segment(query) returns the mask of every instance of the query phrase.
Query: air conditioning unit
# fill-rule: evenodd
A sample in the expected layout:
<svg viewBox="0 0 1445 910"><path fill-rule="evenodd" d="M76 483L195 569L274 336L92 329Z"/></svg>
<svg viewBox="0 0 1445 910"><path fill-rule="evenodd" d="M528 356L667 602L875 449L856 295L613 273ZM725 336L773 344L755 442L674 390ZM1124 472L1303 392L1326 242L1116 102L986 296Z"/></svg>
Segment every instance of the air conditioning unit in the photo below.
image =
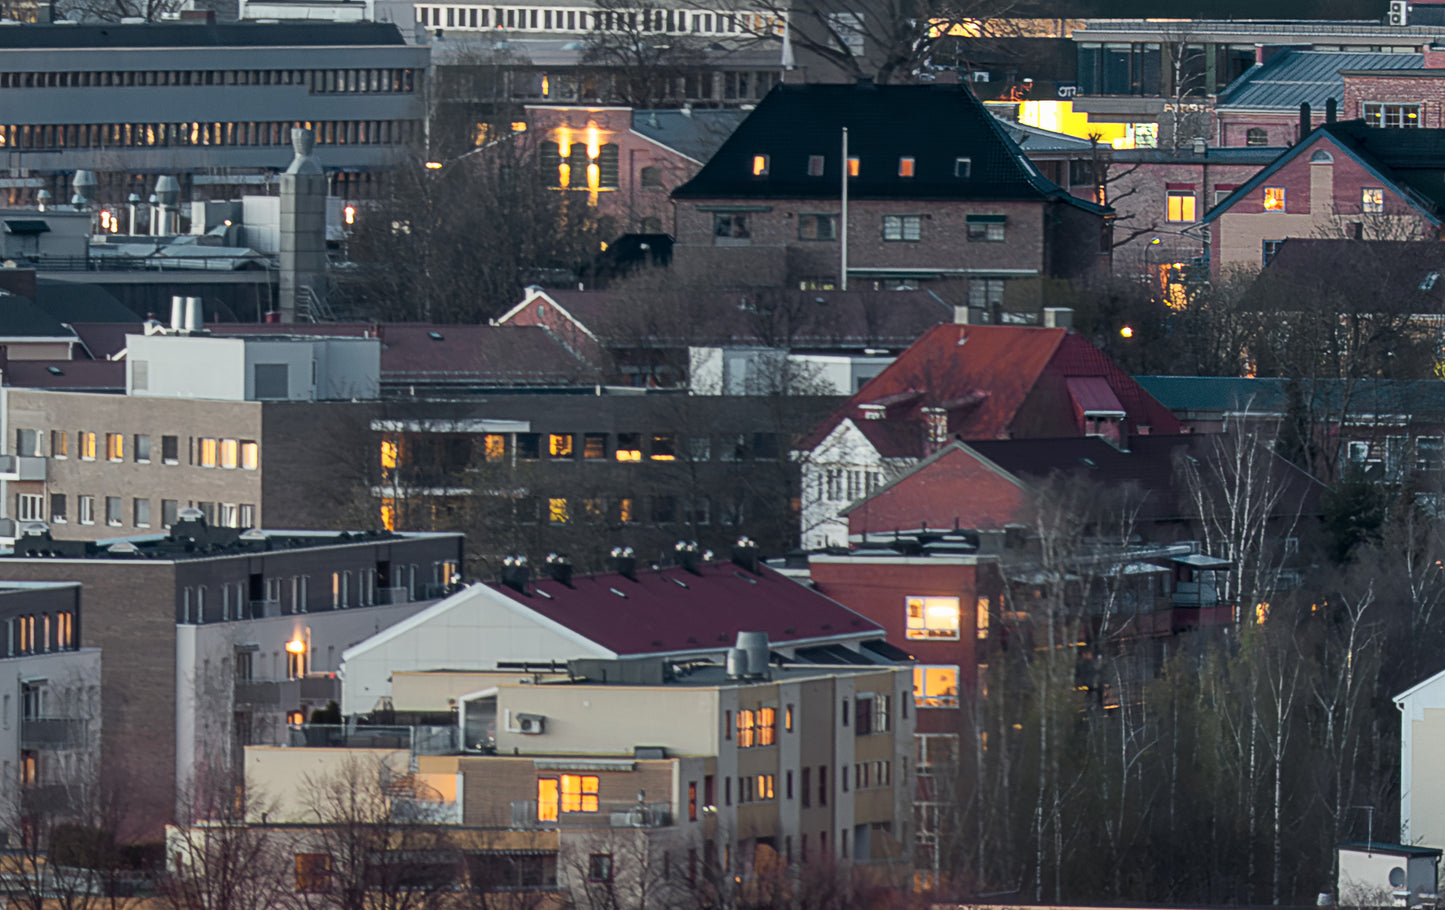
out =
<svg viewBox="0 0 1445 910"><path fill-rule="evenodd" d="M516 731L523 734L539 735L545 732L545 716L532 714L520 713L516 715Z"/></svg>
<svg viewBox="0 0 1445 910"><path fill-rule="evenodd" d="M1408 25L1408 17L1409 5L1408 0L1391 0L1389 7L1388 24L1394 26L1404 26Z"/></svg>

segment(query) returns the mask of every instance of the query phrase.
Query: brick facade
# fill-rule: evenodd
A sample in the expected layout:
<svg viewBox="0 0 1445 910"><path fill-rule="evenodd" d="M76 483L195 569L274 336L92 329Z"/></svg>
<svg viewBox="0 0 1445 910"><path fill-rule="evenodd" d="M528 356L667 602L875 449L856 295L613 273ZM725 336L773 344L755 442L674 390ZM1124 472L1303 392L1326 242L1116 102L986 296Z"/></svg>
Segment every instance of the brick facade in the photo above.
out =
<svg viewBox="0 0 1445 910"><path fill-rule="evenodd" d="M1419 127L1429 129L1445 128L1445 70L1440 53L1426 54L1426 70L1343 72L1344 92L1342 117L1348 119L1364 118L1366 102L1421 104Z"/></svg>

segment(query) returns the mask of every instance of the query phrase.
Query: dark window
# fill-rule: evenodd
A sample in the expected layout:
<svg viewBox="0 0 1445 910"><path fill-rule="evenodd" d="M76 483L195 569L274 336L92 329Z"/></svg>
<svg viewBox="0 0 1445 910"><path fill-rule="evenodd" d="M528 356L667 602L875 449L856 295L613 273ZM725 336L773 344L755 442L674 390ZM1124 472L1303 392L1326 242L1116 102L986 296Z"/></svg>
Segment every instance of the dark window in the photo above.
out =
<svg viewBox="0 0 1445 910"><path fill-rule="evenodd" d="M516 455L519 460L539 460L541 446L539 433L517 433L516 438Z"/></svg>
<svg viewBox="0 0 1445 910"><path fill-rule="evenodd" d="M719 243L740 243L750 240L750 230L747 213L715 213L714 218L714 232L715 240Z"/></svg>
<svg viewBox="0 0 1445 910"><path fill-rule="evenodd" d="M838 216L833 214L799 214L799 240L812 240L831 241L837 239Z"/></svg>
<svg viewBox="0 0 1445 910"><path fill-rule="evenodd" d="M52 493L50 497L50 516L52 522L63 522L67 520L67 496L64 494Z"/></svg>
<svg viewBox="0 0 1445 910"><path fill-rule="evenodd" d="M253 368L253 390L255 399L286 399L289 395L289 365L284 363L276 364L256 363Z"/></svg>
<svg viewBox="0 0 1445 910"><path fill-rule="evenodd" d="M811 803L811 769L806 767L801 769L801 805L805 808L810 807Z"/></svg>
<svg viewBox="0 0 1445 910"><path fill-rule="evenodd" d="M660 167L650 165L642 167L639 171L639 182L641 187L649 189L659 189L663 187Z"/></svg>
<svg viewBox="0 0 1445 910"><path fill-rule="evenodd" d="M1246 145L1260 147L1268 145L1268 137L1267 130L1257 127L1248 129L1246 133Z"/></svg>

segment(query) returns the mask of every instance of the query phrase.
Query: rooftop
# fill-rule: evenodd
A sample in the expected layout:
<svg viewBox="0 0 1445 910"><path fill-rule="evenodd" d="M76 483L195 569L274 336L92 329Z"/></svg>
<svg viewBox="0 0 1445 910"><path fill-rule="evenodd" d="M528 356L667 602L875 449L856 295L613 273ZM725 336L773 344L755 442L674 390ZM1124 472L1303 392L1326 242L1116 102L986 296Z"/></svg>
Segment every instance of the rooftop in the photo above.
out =
<svg viewBox="0 0 1445 910"><path fill-rule="evenodd" d="M632 130L643 136L678 152L699 163L707 162L747 116L747 111L736 109L702 109L690 110L660 109L656 110L634 110L632 114Z"/></svg>
<svg viewBox="0 0 1445 910"><path fill-rule="evenodd" d="M14 25L0 29L0 50L41 49L97 49L219 47L353 46L404 45L402 35L394 24L363 22L346 23L293 21L281 23L235 21L219 22L193 21L134 24L99 23L50 25L38 24Z"/></svg>
<svg viewBox="0 0 1445 910"><path fill-rule="evenodd" d="M1424 55L1374 52L1312 51L1291 48L1282 51L1264 63L1253 66L1220 94L1216 110L1221 111L1298 111L1300 103L1310 103L1312 111L1324 114L1327 99L1343 101L1343 71L1423 69Z"/></svg>

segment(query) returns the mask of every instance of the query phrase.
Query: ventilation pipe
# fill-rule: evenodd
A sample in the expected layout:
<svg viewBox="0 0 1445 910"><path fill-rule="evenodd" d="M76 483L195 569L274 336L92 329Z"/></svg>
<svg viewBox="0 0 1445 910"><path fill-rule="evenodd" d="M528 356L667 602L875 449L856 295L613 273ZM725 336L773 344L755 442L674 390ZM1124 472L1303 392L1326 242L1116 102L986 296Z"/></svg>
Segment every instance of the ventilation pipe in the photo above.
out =
<svg viewBox="0 0 1445 910"><path fill-rule="evenodd" d="M635 555L632 547L614 547L611 551L609 557L610 566L614 572L632 581L637 581Z"/></svg>
<svg viewBox="0 0 1445 910"><path fill-rule="evenodd" d="M570 589L573 585L573 567L569 559L565 554L549 553L546 559L546 567L549 577Z"/></svg>
<svg viewBox="0 0 1445 910"><path fill-rule="evenodd" d="M170 327L173 332L181 332L185 327L187 298L183 296L172 296L171 301Z"/></svg>
<svg viewBox="0 0 1445 910"><path fill-rule="evenodd" d="M1299 123L1299 133L1298 140L1302 142L1307 138L1312 129L1312 125L1311 108L1308 102L1302 102L1300 106Z"/></svg>
<svg viewBox="0 0 1445 910"><path fill-rule="evenodd" d="M530 579L530 570L526 557L521 555L504 557L500 581L506 586L520 593L526 594L528 583Z"/></svg>
<svg viewBox="0 0 1445 910"><path fill-rule="evenodd" d="M770 647L767 633L759 631L740 631L737 636L734 650L741 650L747 655L747 674L754 678L763 678L767 676L770 664Z"/></svg>

